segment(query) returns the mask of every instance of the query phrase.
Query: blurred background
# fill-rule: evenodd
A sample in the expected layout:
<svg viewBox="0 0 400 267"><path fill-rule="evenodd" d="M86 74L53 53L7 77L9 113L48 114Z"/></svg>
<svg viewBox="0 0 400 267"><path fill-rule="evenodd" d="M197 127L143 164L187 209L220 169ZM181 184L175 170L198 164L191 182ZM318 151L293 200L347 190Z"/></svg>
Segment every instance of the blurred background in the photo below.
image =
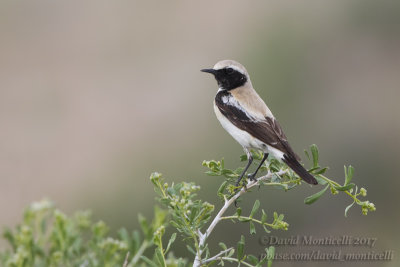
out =
<svg viewBox="0 0 400 267"><path fill-rule="evenodd" d="M96 219L102 219L112 226L113 234L121 227L138 228L137 214L141 213L150 219L156 195L148 178L152 171L163 172L168 182L192 181L203 187L198 196L221 207L215 194L222 179L204 175L203 160L225 158L227 166L233 168L244 165L239 159L242 149L220 126L213 112L212 103L217 89L216 80L198 70L212 66L221 59L235 59L247 67L255 87L277 117L298 154L315 142L320 149L321 164L330 166L328 176L343 182L343 164L355 166L355 183L368 189L368 199L376 204L378 210L364 217L359 206L350 210L348 218L344 218L344 209L351 201L344 195L334 196L327 194L312 206L303 205L303 198L321 189L303 186L287 193L275 189L263 188L245 196L241 203L243 210L250 209L257 198L266 211L284 213L290 225L289 231L271 233L280 237L303 235L323 237L348 235L379 238L373 251L394 250L394 261L341 263L342 266L399 266L399 180L398 173L400 141L400 1L309 1L217 1L186 2L182 1L0 1L0 226L12 226L21 220L23 209L31 202L47 197L70 215L76 210L91 209ZM234 246L242 233L247 236L248 252L259 254L265 249L258 241L264 235L260 229L255 236L248 236L248 226L228 222L216 228L211 241L212 248L221 241ZM335 262L276 262L274 266L332 266ZM189 256L183 243L177 246L176 255ZM308 250L312 248L277 247L277 251ZM342 250L371 251L370 249L349 247ZM336 247L322 247L332 251Z"/></svg>

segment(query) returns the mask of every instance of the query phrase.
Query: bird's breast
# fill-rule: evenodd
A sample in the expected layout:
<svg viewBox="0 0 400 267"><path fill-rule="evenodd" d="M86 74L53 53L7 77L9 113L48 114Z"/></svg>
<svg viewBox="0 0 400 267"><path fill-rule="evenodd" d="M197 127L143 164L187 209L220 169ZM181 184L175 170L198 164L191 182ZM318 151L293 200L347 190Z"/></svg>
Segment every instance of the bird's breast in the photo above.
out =
<svg viewBox="0 0 400 267"><path fill-rule="evenodd" d="M214 101L214 110L215 114L221 125L241 146L248 148L257 148L259 140L258 140L245 131L242 130L237 127L228 120L221 112L218 107Z"/></svg>

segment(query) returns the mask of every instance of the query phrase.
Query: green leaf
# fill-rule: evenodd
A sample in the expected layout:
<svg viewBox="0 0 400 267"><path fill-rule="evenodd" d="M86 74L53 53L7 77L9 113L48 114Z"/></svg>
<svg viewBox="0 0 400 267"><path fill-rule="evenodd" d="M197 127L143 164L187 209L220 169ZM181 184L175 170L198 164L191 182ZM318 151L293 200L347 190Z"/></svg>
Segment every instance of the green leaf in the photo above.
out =
<svg viewBox="0 0 400 267"><path fill-rule="evenodd" d="M230 257L234 254L235 250L235 249L232 248L228 253L228 257Z"/></svg>
<svg viewBox="0 0 400 267"><path fill-rule="evenodd" d="M325 192L329 187L329 185L327 185L324 189L306 198L304 201L305 204L311 204L318 200Z"/></svg>
<svg viewBox="0 0 400 267"><path fill-rule="evenodd" d="M260 260L257 265L254 266L256 267L262 267L263 265L268 259L267 255L263 256Z"/></svg>
<svg viewBox="0 0 400 267"><path fill-rule="evenodd" d="M346 166L344 166L345 174L345 185L349 184L351 181L353 177L354 172L354 168L350 165L347 170L346 172Z"/></svg>
<svg viewBox="0 0 400 267"><path fill-rule="evenodd" d="M271 233L271 231L269 231L265 225L263 225L264 231L267 233Z"/></svg>
<svg viewBox="0 0 400 267"><path fill-rule="evenodd" d="M149 265L147 266L158 267L159 267L156 263L145 256L140 256L141 259Z"/></svg>
<svg viewBox="0 0 400 267"><path fill-rule="evenodd" d="M236 210L236 213L239 218L241 215L242 210L239 206Z"/></svg>
<svg viewBox="0 0 400 267"><path fill-rule="evenodd" d="M282 179L281 178L279 175L275 174L271 177L271 182L274 183L280 183Z"/></svg>
<svg viewBox="0 0 400 267"><path fill-rule="evenodd" d="M132 233L132 250L133 254L135 254L139 248L141 244L140 235L138 230L134 230Z"/></svg>
<svg viewBox="0 0 400 267"><path fill-rule="evenodd" d="M190 211L189 220L191 224L195 218L199 213L201 207L199 206L192 206L188 208Z"/></svg>
<svg viewBox="0 0 400 267"><path fill-rule="evenodd" d="M131 242L130 241L130 236L128 232L125 228L121 228L118 232L118 236L127 243Z"/></svg>
<svg viewBox="0 0 400 267"><path fill-rule="evenodd" d="M170 238L166 249L165 252L166 253L169 251L170 247L175 240L176 238L176 233L173 233Z"/></svg>
<svg viewBox="0 0 400 267"><path fill-rule="evenodd" d="M222 174L212 171L207 171L204 173L210 176L219 176Z"/></svg>
<svg viewBox="0 0 400 267"><path fill-rule="evenodd" d="M319 166L315 167L312 168L307 170L307 171L311 173L319 169Z"/></svg>
<svg viewBox="0 0 400 267"><path fill-rule="evenodd" d="M188 251L192 253L194 255L196 255L196 253L192 247L188 245L186 246L188 250Z"/></svg>
<svg viewBox="0 0 400 267"><path fill-rule="evenodd" d="M164 224L166 217L168 212L166 210L162 209L157 205L155 205L154 208L154 218L152 222L153 228L157 228Z"/></svg>
<svg viewBox="0 0 400 267"><path fill-rule="evenodd" d="M297 184L288 185L286 184L287 187L286 190L290 190L299 185Z"/></svg>
<svg viewBox="0 0 400 267"><path fill-rule="evenodd" d="M138 217L139 223L141 227L142 231L144 234L146 240L151 240L153 235L152 230L149 225L145 217L140 214L138 214Z"/></svg>
<svg viewBox="0 0 400 267"><path fill-rule="evenodd" d="M355 202L354 200L351 204L346 207L345 212L345 217L347 217L348 210L355 204Z"/></svg>
<svg viewBox="0 0 400 267"><path fill-rule="evenodd" d="M264 155L261 151L255 150L257 151L252 150L251 152L254 160L256 160L261 161Z"/></svg>
<svg viewBox="0 0 400 267"><path fill-rule="evenodd" d="M244 168L242 167L238 167L238 168L234 170L235 175L236 173L235 177L237 177L243 172Z"/></svg>
<svg viewBox="0 0 400 267"><path fill-rule="evenodd" d="M258 258L253 255L249 255L248 254L247 259L251 264L256 265L258 262Z"/></svg>
<svg viewBox="0 0 400 267"><path fill-rule="evenodd" d="M219 196L223 195L223 193L225 190L228 184L228 181L224 181L219 188L217 193Z"/></svg>
<svg viewBox="0 0 400 267"><path fill-rule="evenodd" d="M265 224L265 223L267 220L267 215L263 209L262 208L262 212L261 223L264 224Z"/></svg>
<svg viewBox="0 0 400 267"><path fill-rule="evenodd" d="M219 245L223 250L227 250L227 246L222 242L220 242Z"/></svg>
<svg viewBox="0 0 400 267"><path fill-rule="evenodd" d="M325 167L315 172L316 175L320 174L324 174L329 168L327 167Z"/></svg>
<svg viewBox="0 0 400 267"><path fill-rule="evenodd" d="M334 188L340 191L346 191L351 189L356 185L353 183L349 183L351 184L348 184L344 186L334 186Z"/></svg>
<svg viewBox="0 0 400 267"><path fill-rule="evenodd" d="M245 217L238 217L238 220L241 222L248 222L252 220L251 218Z"/></svg>
<svg viewBox="0 0 400 267"><path fill-rule="evenodd" d="M280 169L281 165L279 161L277 159L273 158L270 161L269 167L272 172L278 172Z"/></svg>
<svg viewBox="0 0 400 267"><path fill-rule="evenodd" d="M310 156L307 150L304 150L304 152L308 159L310 160Z"/></svg>
<svg viewBox="0 0 400 267"><path fill-rule="evenodd" d="M319 161L319 154L317 146L314 143L312 146L311 144L311 149L313 160L313 165L314 169L315 167L319 167L318 163Z"/></svg>
<svg viewBox="0 0 400 267"><path fill-rule="evenodd" d="M161 248L157 247L155 250L155 254L156 258L158 261L160 265L158 266L166 266L166 265L163 253L161 250Z"/></svg>
<svg viewBox="0 0 400 267"><path fill-rule="evenodd" d="M275 248L274 246L270 246L267 252L268 262L268 267L271 267L272 265L272 264L274 257L275 252Z"/></svg>
<svg viewBox="0 0 400 267"><path fill-rule="evenodd" d="M245 239L243 235L241 235L241 239L237 244L237 257L238 261L241 261L244 255L244 251Z"/></svg>
<svg viewBox="0 0 400 267"><path fill-rule="evenodd" d="M250 228L250 234L255 234L256 232L254 223L253 223L251 220L249 224Z"/></svg>
<svg viewBox="0 0 400 267"><path fill-rule="evenodd" d="M221 171L221 175L225 176L227 178L234 178L238 177L238 174L236 173L237 172L229 169L224 169L222 170Z"/></svg>
<svg viewBox="0 0 400 267"><path fill-rule="evenodd" d="M4 231L3 236L10 244L12 246L13 250L16 250L17 244L16 244L14 236L11 230L12 229L6 228Z"/></svg>
<svg viewBox="0 0 400 267"><path fill-rule="evenodd" d="M260 201L258 200L256 200L253 206L251 213L249 217L252 218L254 215L258 210L260 206Z"/></svg>
<svg viewBox="0 0 400 267"><path fill-rule="evenodd" d="M322 176L316 175L314 176L317 181L319 185L323 185L327 184L327 181L324 179L320 177Z"/></svg>

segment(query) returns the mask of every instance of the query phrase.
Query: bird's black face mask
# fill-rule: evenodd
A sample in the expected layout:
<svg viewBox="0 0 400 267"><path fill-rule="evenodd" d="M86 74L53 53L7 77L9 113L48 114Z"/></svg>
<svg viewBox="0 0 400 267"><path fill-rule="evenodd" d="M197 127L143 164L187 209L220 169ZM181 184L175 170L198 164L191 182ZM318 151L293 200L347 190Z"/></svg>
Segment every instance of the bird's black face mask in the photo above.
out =
<svg viewBox="0 0 400 267"><path fill-rule="evenodd" d="M205 69L201 70L201 71L213 74L218 83L218 86L223 89L228 90L228 91L239 87L244 85L247 81L247 76L238 71L232 68L227 67L222 69L217 70L213 69Z"/></svg>

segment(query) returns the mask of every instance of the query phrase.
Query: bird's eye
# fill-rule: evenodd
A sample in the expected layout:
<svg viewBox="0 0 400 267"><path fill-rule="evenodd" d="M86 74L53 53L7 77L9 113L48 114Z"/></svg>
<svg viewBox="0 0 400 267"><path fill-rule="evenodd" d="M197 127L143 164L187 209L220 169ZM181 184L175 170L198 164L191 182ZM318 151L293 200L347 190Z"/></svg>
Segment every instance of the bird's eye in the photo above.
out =
<svg viewBox="0 0 400 267"><path fill-rule="evenodd" d="M226 68L226 72L227 74L231 74L235 71L231 68Z"/></svg>

